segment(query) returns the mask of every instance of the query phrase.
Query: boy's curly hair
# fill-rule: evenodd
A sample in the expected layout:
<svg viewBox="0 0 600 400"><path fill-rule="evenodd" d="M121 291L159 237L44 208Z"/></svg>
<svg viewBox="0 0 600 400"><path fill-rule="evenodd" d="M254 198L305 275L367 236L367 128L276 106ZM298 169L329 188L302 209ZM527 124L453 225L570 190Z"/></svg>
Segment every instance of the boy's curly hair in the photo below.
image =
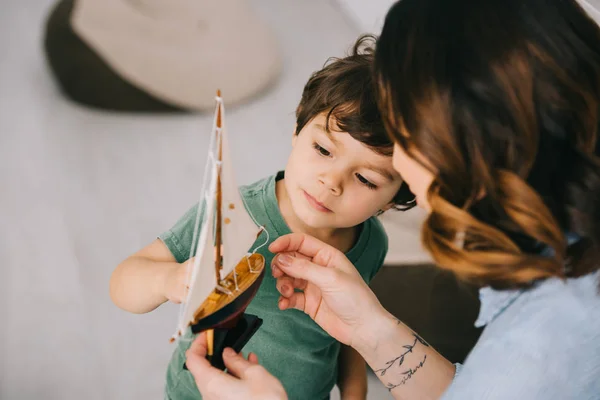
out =
<svg viewBox="0 0 600 400"><path fill-rule="evenodd" d="M299 134L306 124L321 113L327 113L326 124L326 129L345 132L377 153L386 156L392 156L394 144L387 134L377 104L374 82L372 75L372 67L374 59L374 48L377 38L373 35L363 35L355 43L349 55L342 58L329 58L323 68L313 74L305 85L301 99L296 111L296 121L297 125L295 134ZM415 205L415 198L406 185L402 184L401 188L393 200L397 209L407 210Z"/></svg>

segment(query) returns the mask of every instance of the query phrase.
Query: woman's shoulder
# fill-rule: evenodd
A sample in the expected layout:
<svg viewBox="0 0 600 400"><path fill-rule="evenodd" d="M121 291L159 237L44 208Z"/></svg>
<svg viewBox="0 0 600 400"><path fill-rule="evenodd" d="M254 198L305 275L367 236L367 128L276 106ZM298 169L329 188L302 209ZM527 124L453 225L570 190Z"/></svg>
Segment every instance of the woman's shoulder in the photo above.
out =
<svg viewBox="0 0 600 400"><path fill-rule="evenodd" d="M570 337L569 341L586 341L594 338L600 352L600 271L585 276L563 280L553 278L543 281L531 288L513 293L514 299L503 309L498 311L496 316L488 322L488 329L512 332L517 332L524 339L535 340L535 343L529 343L531 347L551 345L562 335L566 335ZM482 296L482 312L487 298Z"/></svg>
<svg viewBox="0 0 600 400"><path fill-rule="evenodd" d="M555 279L548 279L527 290L516 293L514 300L489 323L480 339L481 345L485 347L501 349L507 359L522 360L524 356L539 366L538 371L544 371L544 379L575 382L585 393L587 388L593 387L597 390L600 383L600 292L599 287L600 271L588 275L565 280Z"/></svg>
<svg viewBox="0 0 600 400"><path fill-rule="evenodd" d="M594 317L600 316L600 271L596 272L584 276L562 280L556 278L548 279L529 289L524 291L516 305L515 313L525 318L530 318L534 316L544 317L544 316L557 318L574 322L582 321L595 322L600 329L600 317L593 321Z"/></svg>
<svg viewBox="0 0 600 400"><path fill-rule="evenodd" d="M600 391L600 295L598 288L599 272L589 275L564 281L553 279L542 282L528 290L507 292L486 290L482 292L482 306L479 320L486 322L486 327L477 344L467 359L463 368L444 399L454 399L465 393L486 393L489 399L512 398L551 399L574 398L589 398Z"/></svg>

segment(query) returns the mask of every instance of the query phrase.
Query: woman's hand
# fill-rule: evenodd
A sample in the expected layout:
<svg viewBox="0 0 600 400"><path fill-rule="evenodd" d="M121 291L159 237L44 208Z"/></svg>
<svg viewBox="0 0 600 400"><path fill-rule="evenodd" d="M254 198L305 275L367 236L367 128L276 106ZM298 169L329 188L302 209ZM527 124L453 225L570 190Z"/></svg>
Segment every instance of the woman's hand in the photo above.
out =
<svg viewBox="0 0 600 400"><path fill-rule="evenodd" d="M308 235L297 233L280 237L270 245L269 250L274 253L279 253L272 262L273 275L277 280L277 287L281 295L279 302L280 309L296 308L303 311L333 337L344 344L356 347L357 341L369 340L369 330L378 325L373 322L387 315L377 298L364 281L354 266L342 252Z"/></svg>
<svg viewBox="0 0 600 400"><path fill-rule="evenodd" d="M280 309L296 308L305 312L328 333L339 341L356 349L396 398L439 398L452 381L455 373L454 365L447 361L415 333L384 309L351 263L340 251L305 234L290 234L279 238L270 245L269 250L277 254L272 263L273 274L277 279L277 288L282 295L280 302ZM385 375L386 370L397 361L404 366ZM426 359L428 365L421 369ZM403 385L409 378L411 384Z"/></svg>
<svg viewBox="0 0 600 400"><path fill-rule="evenodd" d="M223 359L228 373L212 367L206 357L207 352L206 333L200 333L186 353L186 364L189 370L194 377L198 388L204 400L226 400L251 399L270 400L286 400L287 396L281 383L258 364L257 356L251 353L247 360L229 348L223 352Z"/></svg>

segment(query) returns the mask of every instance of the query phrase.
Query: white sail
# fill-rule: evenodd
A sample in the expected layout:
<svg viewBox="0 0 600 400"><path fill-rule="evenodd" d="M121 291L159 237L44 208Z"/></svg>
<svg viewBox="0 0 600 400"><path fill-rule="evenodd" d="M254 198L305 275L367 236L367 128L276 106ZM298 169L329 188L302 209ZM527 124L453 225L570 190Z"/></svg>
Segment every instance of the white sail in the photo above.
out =
<svg viewBox="0 0 600 400"><path fill-rule="evenodd" d="M229 148L229 143L224 118L222 118L223 122L221 132L222 155L221 172L222 196L222 249L223 263L222 278L232 271L239 262L247 253L252 251L251 247L256 239L260 229L248 213L245 207L236 182L233 169L233 165ZM224 109L221 102L221 107L222 116L224 117Z"/></svg>
<svg viewBox="0 0 600 400"><path fill-rule="evenodd" d="M260 229L248 213L239 192L232 166L225 126L217 127L219 110L221 111L221 121L224 121L224 110L221 98L217 97L217 101L212 133L199 207L199 213L203 211L203 219L197 220L194 232L194 238L190 255L195 257L194 262L189 271L188 281L189 289L187 297L181 307L178 325L178 333L182 333L194 320L194 315L211 293L219 284L216 277L215 260L216 256L215 247L215 231L217 200L217 176L221 179L221 235L223 267L220 277L225 278L243 258L246 254L255 250L250 248L255 241ZM219 151L221 145L221 162L218 161Z"/></svg>
<svg viewBox="0 0 600 400"><path fill-rule="evenodd" d="M189 289L187 298L184 304L184 310L182 319L180 322L179 330L183 332L186 327L193 321L194 314L214 289L217 284L215 270L214 234L215 198L216 168L212 167L211 181L207 195L204 209L205 217L202 224L190 277L189 282Z"/></svg>

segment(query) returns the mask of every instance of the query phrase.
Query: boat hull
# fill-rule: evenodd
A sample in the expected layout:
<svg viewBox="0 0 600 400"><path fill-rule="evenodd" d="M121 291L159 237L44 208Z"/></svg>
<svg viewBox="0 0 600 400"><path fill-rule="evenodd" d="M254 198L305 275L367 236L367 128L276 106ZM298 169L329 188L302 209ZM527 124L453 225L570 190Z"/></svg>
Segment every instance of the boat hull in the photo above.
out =
<svg viewBox="0 0 600 400"><path fill-rule="evenodd" d="M251 257L252 263L256 272L238 274L246 279L252 280L245 283L239 291L232 291L232 296L215 290L208 299L199 309L196 314L196 321L190 325L193 333L197 333L211 329L225 328L225 329L234 327L256 294L261 284L265 274L264 257L258 254L253 254ZM214 311L210 310L220 301L226 303ZM245 263L245 259L240 262L237 268L242 268ZM228 276L226 280L231 281L232 277Z"/></svg>

